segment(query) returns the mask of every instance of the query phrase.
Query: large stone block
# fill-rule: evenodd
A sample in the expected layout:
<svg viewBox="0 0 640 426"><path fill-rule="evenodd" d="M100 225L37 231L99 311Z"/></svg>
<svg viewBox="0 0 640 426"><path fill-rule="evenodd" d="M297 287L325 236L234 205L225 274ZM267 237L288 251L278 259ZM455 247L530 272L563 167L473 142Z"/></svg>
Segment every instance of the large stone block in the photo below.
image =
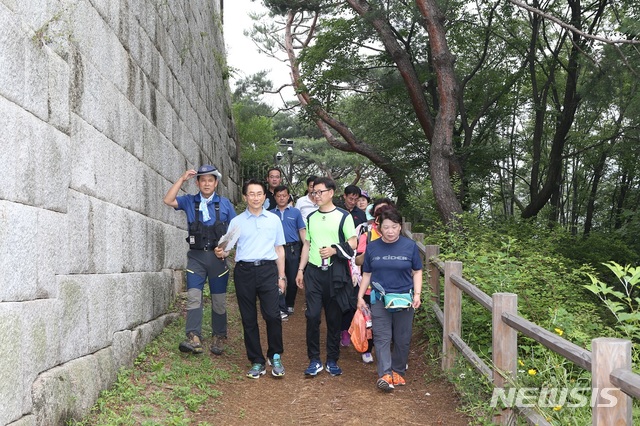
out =
<svg viewBox="0 0 640 426"><path fill-rule="evenodd" d="M25 68L25 46L28 37L20 27L20 22L17 14L5 8L0 8L0 26L3 30L0 33L0 46L2 46L2 53L0 56L0 69L2 69L2 73L0 73L0 94L15 103L22 105L24 84Z"/></svg>
<svg viewBox="0 0 640 426"><path fill-rule="evenodd" d="M109 279L110 275L88 275L82 277L83 285L87 299L87 336L88 352L93 353L110 345L112 336L109 327L111 313L107 301L109 297L119 297L110 291L109 284ZM120 279L124 280L124 276Z"/></svg>
<svg viewBox="0 0 640 426"><path fill-rule="evenodd" d="M66 211L66 192L69 180L69 141L67 136L33 115L0 97L0 125L3 129L0 135L0 142L5 146L11 146L12 149L0 150L0 180L4 183L0 189L0 198L57 211Z"/></svg>
<svg viewBox="0 0 640 426"><path fill-rule="evenodd" d="M39 425L54 425L63 424L72 419L79 420L88 414L103 387L103 383L98 380L101 375L97 362L97 357L89 355L54 368L40 375L34 383L32 390L33 394L33 412L37 417Z"/></svg>
<svg viewBox="0 0 640 426"><path fill-rule="evenodd" d="M58 289L55 278L57 274L68 273L68 266L71 261L70 257L69 242L68 234L77 230L69 227L68 214L39 209L37 217L37 243L36 252L38 261L37 290L36 297L40 299L58 298Z"/></svg>
<svg viewBox="0 0 640 426"><path fill-rule="evenodd" d="M67 273L72 274L78 274L91 273L95 271L94 259L92 255L93 249L93 237L91 229L94 213L92 206L90 197L79 191L70 191L69 200L69 211L66 217L66 221L65 226L68 231L66 236L68 251L68 256ZM81 185L80 188L87 190L86 186ZM75 178L79 181L83 181L83 179Z"/></svg>
<svg viewBox="0 0 640 426"><path fill-rule="evenodd" d="M36 426L37 424L37 420L36 416L32 415L27 415L14 422L8 424L8 426Z"/></svg>
<svg viewBox="0 0 640 426"><path fill-rule="evenodd" d="M38 236L37 227L33 225L34 219L37 223L38 209L24 205L0 201L0 249L0 253L6 253L0 257L0 283L0 301L18 301L35 299L38 292L38 265L36 253L38 253Z"/></svg>
<svg viewBox="0 0 640 426"><path fill-rule="evenodd" d="M23 372L22 394L23 398L23 412L31 412L32 404L31 386L39 374L59 364L58 342L60 337L59 333L60 301L56 299L50 299L19 303L22 310L21 315L21 328L19 333L22 346L21 350L23 358L22 368ZM51 280L55 281L52 276Z"/></svg>
<svg viewBox="0 0 640 426"><path fill-rule="evenodd" d="M2 402L0 410L0 424L6 424L16 420L22 416L22 408L23 394L22 390L23 376L22 366L24 361L23 346L23 340L20 334L22 322L21 315L23 311L19 303L0 303L0 378L0 398Z"/></svg>
<svg viewBox="0 0 640 426"><path fill-rule="evenodd" d="M87 312L88 310L88 294L85 283L86 276L67 276L57 276L58 285L60 289L59 293L61 308L59 350L61 362L66 362L82 356L88 353L89 343L89 328Z"/></svg>
<svg viewBox="0 0 640 426"><path fill-rule="evenodd" d="M70 80L71 75L69 64L59 56L51 50L47 48L48 68L48 100L50 113L49 116L49 123L65 134L70 134L70 110L69 106Z"/></svg>

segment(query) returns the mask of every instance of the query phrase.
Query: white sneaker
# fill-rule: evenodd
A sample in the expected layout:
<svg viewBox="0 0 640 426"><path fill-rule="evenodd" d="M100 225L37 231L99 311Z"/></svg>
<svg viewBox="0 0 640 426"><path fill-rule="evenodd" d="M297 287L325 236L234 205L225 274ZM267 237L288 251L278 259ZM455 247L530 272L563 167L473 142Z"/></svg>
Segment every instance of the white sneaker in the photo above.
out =
<svg viewBox="0 0 640 426"><path fill-rule="evenodd" d="M367 364L372 363L373 363L373 358L371 353L370 352L366 352L362 354L362 361Z"/></svg>

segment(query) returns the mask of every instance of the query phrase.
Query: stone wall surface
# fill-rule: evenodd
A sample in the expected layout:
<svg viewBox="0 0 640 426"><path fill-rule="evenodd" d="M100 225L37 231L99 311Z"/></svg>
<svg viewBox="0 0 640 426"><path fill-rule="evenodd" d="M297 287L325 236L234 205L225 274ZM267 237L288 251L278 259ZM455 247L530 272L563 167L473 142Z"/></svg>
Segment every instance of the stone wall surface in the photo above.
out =
<svg viewBox="0 0 640 426"><path fill-rule="evenodd" d="M184 215L162 204L162 197L184 170L213 162L224 173L217 190L235 202L239 196L237 152L228 91L221 17L221 0L29 0L0 0L0 211L0 425L60 425L86 414L100 392L115 381L118 369L132 364L138 353L176 316L167 310L183 284L181 270L186 262L186 226ZM196 192L191 181L182 189Z"/></svg>

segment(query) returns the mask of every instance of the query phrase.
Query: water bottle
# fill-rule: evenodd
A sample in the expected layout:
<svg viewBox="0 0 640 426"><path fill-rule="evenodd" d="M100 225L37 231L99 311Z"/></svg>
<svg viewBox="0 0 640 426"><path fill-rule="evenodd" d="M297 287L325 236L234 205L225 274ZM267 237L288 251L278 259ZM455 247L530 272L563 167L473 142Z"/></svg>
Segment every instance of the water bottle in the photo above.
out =
<svg viewBox="0 0 640 426"><path fill-rule="evenodd" d="M372 326L372 321L371 314L369 309L365 307L366 308L362 308L362 312L365 322L366 329L367 328L371 328Z"/></svg>
<svg viewBox="0 0 640 426"><path fill-rule="evenodd" d="M320 269L324 271L327 271L329 267L328 258L322 258L321 261L321 265ZM325 248L324 246L323 248Z"/></svg>

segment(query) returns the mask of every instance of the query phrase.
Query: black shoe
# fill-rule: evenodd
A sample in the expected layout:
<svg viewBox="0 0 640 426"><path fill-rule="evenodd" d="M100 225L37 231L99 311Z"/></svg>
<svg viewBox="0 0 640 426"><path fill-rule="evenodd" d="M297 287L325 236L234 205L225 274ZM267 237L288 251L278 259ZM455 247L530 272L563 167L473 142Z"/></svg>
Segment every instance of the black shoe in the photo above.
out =
<svg viewBox="0 0 640 426"><path fill-rule="evenodd" d="M203 351L201 341L199 336L192 332L187 335L187 340L180 343L179 348L180 352L186 353L201 354Z"/></svg>
<svg viewBox="0 0 640 426"><path fill-rule="evenodd" d="M225 337L223 336L214 336L213 338L213 342L210 348L210 350L213 354L218 355L222 355L222 354L224 350L224 341Z"/></svg>

